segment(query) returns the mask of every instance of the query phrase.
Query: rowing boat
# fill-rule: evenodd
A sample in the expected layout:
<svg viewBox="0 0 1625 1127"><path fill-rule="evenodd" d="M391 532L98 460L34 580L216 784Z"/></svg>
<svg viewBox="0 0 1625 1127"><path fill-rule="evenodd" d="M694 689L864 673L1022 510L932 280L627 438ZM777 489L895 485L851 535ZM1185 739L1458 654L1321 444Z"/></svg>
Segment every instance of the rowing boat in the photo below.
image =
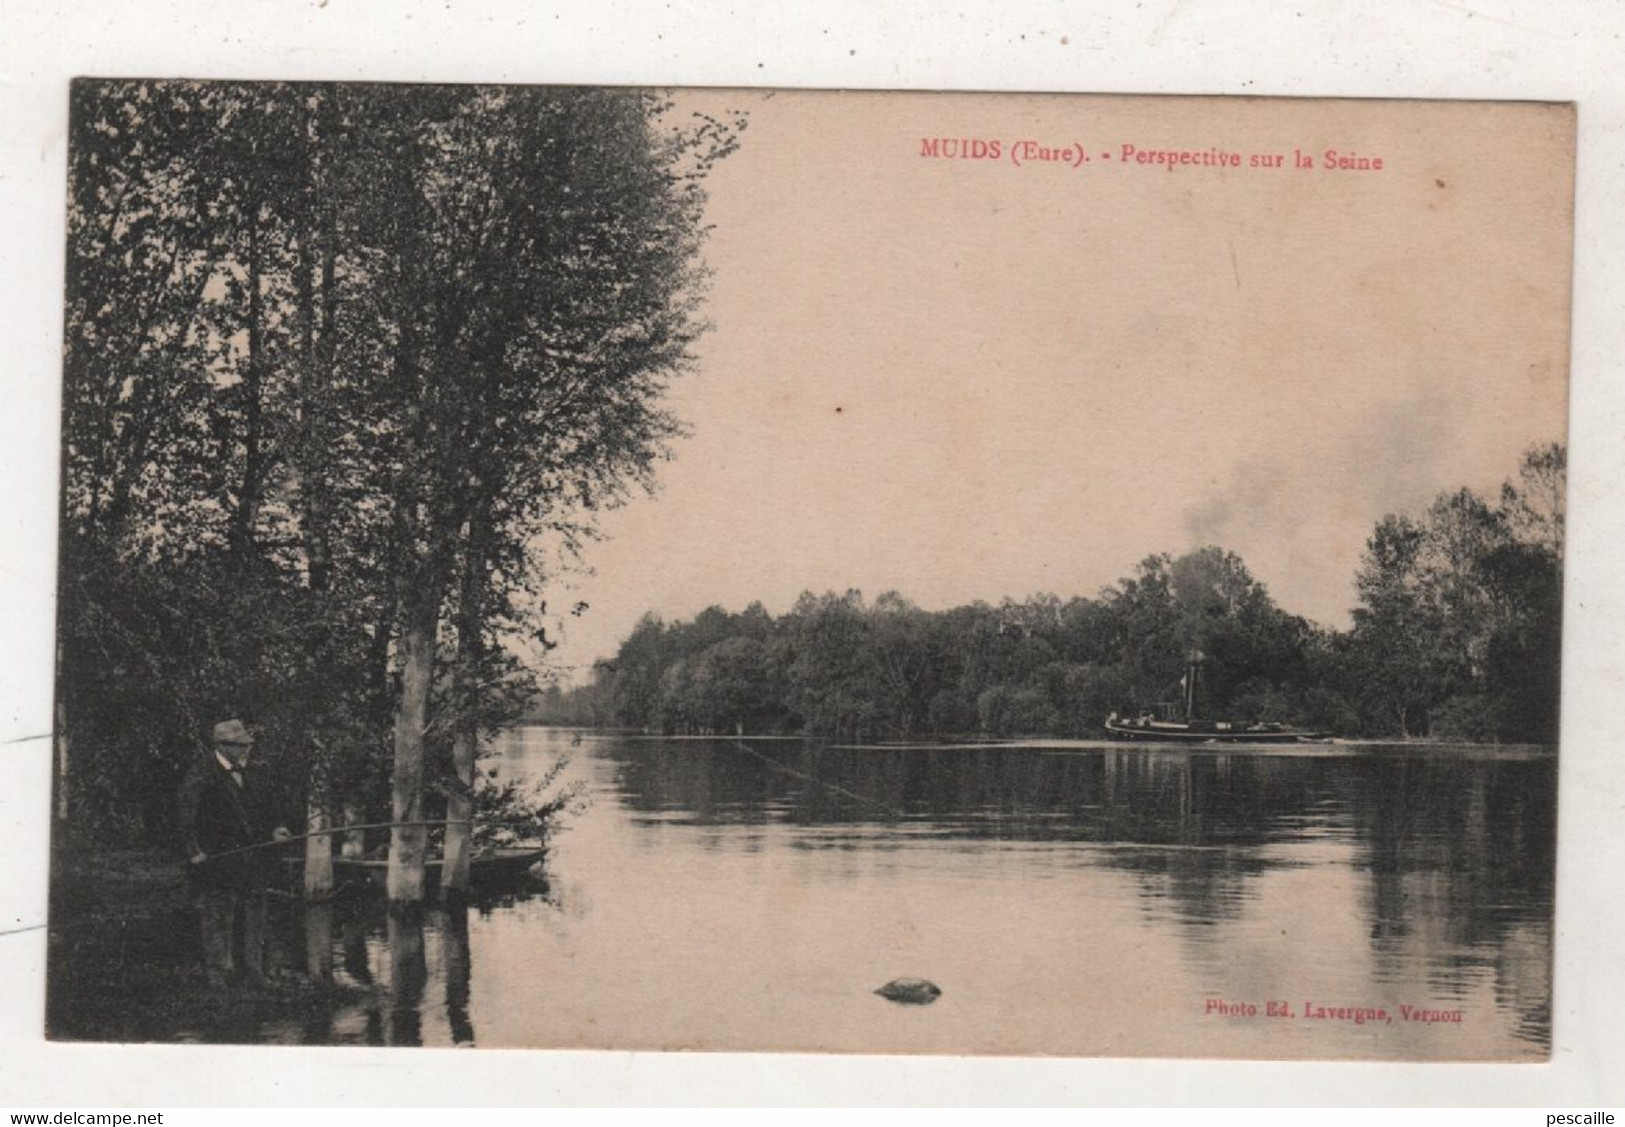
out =
<svg viewBox="0 0 1625 1127"><path fill-rule="evenodd" d="M470 861L470 885L483 888L504 888L518 884L545 859L547 848L536 846L496 848L472 857ZM332 861L337 885L358 888L386 885L389 865L388 857L336 858ZM301 883L304 857L284 858L290 887L296 890ZM426 882L432 885L438 884L443 862L442 857L430 857L425 862Z"/></svg>
<svg viewBox="0 0 1625 1127"><path fill-rule="evenodd" d="M470 881L475 884L497 884L513 882L523 877L546 857L546 847L515 847L497 849L474 856L470 861ZM386 858L334 858L335 875L341 879L356 882L385 883L390 862ZM443 858L431 857L425 861L426 876L432 881L437 879L443 864Z"/></svg>

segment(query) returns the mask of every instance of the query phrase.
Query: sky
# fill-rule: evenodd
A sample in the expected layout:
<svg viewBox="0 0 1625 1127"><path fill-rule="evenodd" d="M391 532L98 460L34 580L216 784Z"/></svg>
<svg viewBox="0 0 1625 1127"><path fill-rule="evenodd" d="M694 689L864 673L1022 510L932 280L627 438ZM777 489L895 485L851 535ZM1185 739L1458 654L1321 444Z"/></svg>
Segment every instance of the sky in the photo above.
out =
<svg viewBox="0 0 1625 1127"><path fill-rule="evenodd" d="M694 372L673 385L669 404L692 431L660 469L658 490L606 515L578 573L554 581L551 606L589 605L564 621L552 663L577 681L647 613L686 619L711 604L785 611L803 590L899 591L926 609L1047 592L1093 596L1149 554L1216 544L1238 553L1283 608L1330 626L1346 626L1361 549L1377 520L1463 485L1494 491L1530 445L1564 438L1567 394L1573 119L1571 107L1534 104L690 90L678 96L677 112L746 110L750 127L710 180L707 318ZM923 155L930 137L998 141L997 160ZM1382 169L1325 169L1326 149L1382 162ZM1124 149L1193 154L1184 165L1139 159ZM1069 159L1043 162L1024 140Z"/></svg>

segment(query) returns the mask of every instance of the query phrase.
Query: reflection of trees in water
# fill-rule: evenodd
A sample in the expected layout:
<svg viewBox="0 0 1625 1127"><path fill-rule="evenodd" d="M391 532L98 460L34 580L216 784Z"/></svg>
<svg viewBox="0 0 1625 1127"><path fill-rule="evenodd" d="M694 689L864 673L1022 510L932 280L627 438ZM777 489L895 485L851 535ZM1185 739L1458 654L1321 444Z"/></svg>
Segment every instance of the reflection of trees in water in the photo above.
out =
<svg viewBox="0 0 1625 1127"><path fill-rule="evenodd" d="M1517 1019L1516 1032L1519 1037L1538 1044L1549 1045L1551 1036L1552 966L1552 930L1549 922L1532 920L1526 923L1512 925L1502 937L1494 958L1494 980L1496 1001L1499 1008L1514 1013Z"/></svg>
<svg viewBox="0 0 1625 1127"><path fill-rule="evenodd" d="M330 987L329 1005L311 1007L299 1029L282 1031L310 1045L360 1041L369 1045L422 1045L425 1041L424 1016L443 1005L451 1044L470 1045L476 1041L471 1009L473 967L469 939L469 915L476 911L483 919L497 910L536 900L554 907L559 905L547 880L533 876L518 884L494 890L479 890L466 899L451 897L416 911L391 912L380 898L362 897L305 906L302 913L303 973L310 982ZM251 1034L241 1040L262 1039Z"/></svg>
<svg viewBox="0 0 1625 1127"><path fill-rule="evenodd" d="M951 839L1099 842L1117 847L1091 854L1091 862L1130 872L1141 882L1147 904L1171 903L1180 924L1200 929L1241 916L1257 878L1293 858L1258 846L1323 840L1353 847L1353 864L1371 872L1368 920L1379 980L1417 981L1405 968L1424 965L1433 997L1460 996L1485 969L1494 975L1498 997L1533 1039L1545 1039L1549 1027L1551 910L1555 846L1555 774L1553 761L1494 756L1238 753L1130 750L1067 754L1028 748L844 749L811 742L750 745L788 770L778 770L722 741L648 742L605 745L617 765L623 801L636 810L687 814L701 824L783 821L812 826L878 822L877 808L798 776L803 774L904 812L906 829ZM718 834L712 845L734 847L733 838Z"/></svg>
<svg viewBox="0 0 1625 1127"><path fill-rule="evenodd" d="M640 812L684 812L700 823L787 820L811 826L876 820L882 807L902 811L909 823L929 824L942 835L1023 840L1064 839L1167 845L1260 844L1271 839L1279 820L1300 815L1306 802L1323 798L1314 764L1298 759L1145 751L1066 754L1019 748L929 749L842 749L809 742L755 743L753 756L721 741L633 741L604 749L616 764L622 802ZM777 770L759 755L782 765Z"/></svg>
<svg viewBox="0 0 1625 1127"><path fill-rule="evenodd" d="M1365 862L1372 872L1377 916L1383 926L1372 935L1376 942L1406 934L1405 902L1420 896L1437 900L1441 916L1449 920L1452 938L1466 947L1498 939L1509 923L1547 918L1551 902L1555 862L1555 773L1552 761L1464 761L1440 758L1391 761L1378 770L1352 776L1355 793L1351 806ZM1437 874L1442 880L1407 880Z"/></svg>
<svg viewBox="0 0 1625 1127"><path fill-rule="evenodd" d="M358 914L352 912L348 914L343 924L343 965L346 973L358 984L364 986L374 986L374 978L370 968L366 921Z"/></svg>
<svg viewBox="0 0 1625 1127"><path fill-rule="evenodd" d="M389 1044L396 1046L420 1046L422 1042L422 1014L420 1009L428 979L422 911L415 906L408 910L390 910L385 918L390 974L388 1006Z"/></svg>
<svg viewBox="0 0 1625 1127"><path fill-rule="evenodd" d="M1370 875L1358 881L1376 978L1426 995L1392 1000L1429 1005L1467 997L1487 983L1520 1036L1535 1044L1549 1041L1555 773L1551 760L1423 755L1308 755L1125 750L1069 754L1022 748L851 750L790 741L753 743L778 769L721 741L607 741L597 752L614 763L622 803L635 811L696 823L700 848L769 849L778 838L750 826L853 827L853 834L797 835L820 847L863 848L873 828L890 824L908 838L1098 844L1107 848L1055 850L1055 863L1104 866L1132 876L1152 923L1176 926L1190 958L1210 958L1245 933L1222 925L1246 916L1261 878L1278 867L1326 862L1324 849L1294 857L1293 843L1326 843L1337 860ZM467 913L431 907L414 933L371 905L305 917L328 937L305 935L306 970L351 991L332 1021L309 1024L302 1039L400 1044L426 1039L424 1016L444 1012L453 1043L474 1042ZM474 900L480 914L552 894L544 883ZM904 810L899 821L882 819L872 802ZM801 775L866 796L861 803Z"/></svg>
<svg viewBox="0 0 1625 1127"><path fill-rule="evenodd" d="M776 778L787 795L795 781L725 746L709 741L686 741L680 744L654 740L618 745L612 757L617 767L617 781L629 807L641 811L681 810L692 814L699 822L755 820L751 815L762 813L762 807L778 798L770 783Z"/></svg>
<svg viewBox="0 0 1625 1127"><path fill-rule="evenodd" d="M1520 1035L1543 1044L1550 1035L1551 920L1555 865L1555 763L1550 760L1455 760L1443 756L1385 763L1386 770L1358 775L1353 809L1366 867L1371 871L1371 941L1379 977L1397 982L1412 967L1422 968L1431 986L1444 996L1461 996L1480 975L1492 976L1498 1005L1516 1014Z"/></svg>
<svg viewBox="0 0 1625 1127"><path fill-rule="evenodd" d="M448 1022L453 1043L459 1045L473 1045L474 1031L469 1012L471 989L471 962L468 932L468 905L460 895L449 894L443 911L442 967Z"/></svg>
<svg viewBox="0 0 1625 1127"><path fill-rule="evenodd" d="M1171 903L1180 922L1201 928L1240 916L1251 895L1250 884L1280 862L1266 859L1255 847L1296 837L1302 832L1305 813L1322 805L1326 797L1324 774L1316 760L1288 757L1198 753L1145 755L1111 752L1102 763L1108 796L1102 806L1101 840L1150 846L1143 850L1116 850L1106 856L1105 864L1133 872L1141 883L1148 904Z"/></svg>
<svg viewBox="0 0 1625 1127"><path fill-rule="evenodd" d="M615 760L624 803L639 811L684 812L701 824L785 820L808 827L878 821L880 807L904 811L907 827L950 839L1085 841L1149 847L1111 851L1102 863L1134 872L1182 907L1182 915L1202 922L1234 916L1245 899L1245 883L1266 870L1269 862L1237 848L1275 840L1309 808L1329 797L1316 761L1293 758L1139 750L1070 754L1019 748L849 749L806 743L752 743L753 756L724 741L632 741L604 749ZM717 837L712 845L734 844L732 838ZM783 765L777 771L758 756Z"/></svg>
<svg viewBox="0 0 1625 1127"><path fill-rule="evenodd" d="M309 981L330 988L333 982L335 965L334 950L335 907L330 901L318 901L305 904L302 916L305 961L304 970ZM308 1016L301 1034L301 1043L313 1045L331 1044L334 1038L333 1015L330 1007L317 1007Z"/></svg>

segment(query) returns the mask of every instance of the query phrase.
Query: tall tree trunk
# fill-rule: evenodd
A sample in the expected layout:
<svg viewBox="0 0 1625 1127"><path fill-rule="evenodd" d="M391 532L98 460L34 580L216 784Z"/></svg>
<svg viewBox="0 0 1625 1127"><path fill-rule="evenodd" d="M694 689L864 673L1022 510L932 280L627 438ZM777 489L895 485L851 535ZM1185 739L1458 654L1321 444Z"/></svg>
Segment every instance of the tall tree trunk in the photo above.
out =
<svg viewBox="0 0 1625 1127"><path fill-rule="evenodd" d="M394 359L395 377L406 391L404 448L407 462L392 480L397 624L397 653L400 684L395 704L392 786L392 821L386 892L393 906L403 909L420 905L425 895L426 836L422 797L427 714L432 687L442 584L436 569L438 539L432 502L435 483L426 472L435 418L425 401L434 383L418 370L416 320L409 316L401 321ZM419 264L408 261L401 267L411 273Z"/></svg>
<svg viewBox="0 0 1625 1127"><path fill-rule="evenodd" d="M440 881L444 890L466 891L469 886L471 861L470 840L474 810L474 780L478 746L478 724L475 709L476 685L482 654L483 620L482 608L485 580L484 554L488 530L482 506L469 521L458 611L458 657L454 698L459 709L452 738L452 764L456 783L447 790L447 823L445 829L445 855Z"/></svg>
<svg viewBox="0 0 1625 1127"><path fill-rule="evenodd" d="M300 418L300 497L303 504L303 530L309 589L320 598L329 590L332 565L329 499L332 489L330 421L335 412L328 398L332 384L331 301L331 249L326 249L322 278L322 332L318 337L313 238L307 234L301 242L295 272L304 332L303 385L298 410ZM327 630L320 624L316 628L318 650Z"/></svg>
<svg viewBox="0 0 1625 1127"><path fill-rule="evenodd" d="M246 282L248 291L247 360L243 382L244 404L244 466L232 531L234 559L241 568L251 557L264 474L263 434L263 305L259 219L260 206L256 196L248 208L248 257Z"/></svg>
<svg viewBox="0 0 1625 1127"><path fill-rule="evenodd" d="M304 516L303 527L308 586L314 607L325 611L331 572L326 500L330 474L325 424L329 414L322 402L321 387L329 377L318 362L312 237L307 230L300 237L295 273L304 333L302 394L297 408L302 426L298 454ZM321 900L331 896L334 886L331 827L333 751L313 737L307 801L307 832L304 871L304 893L307 900ZM307 705L317 731L324 727L329 714L330 691L331 632L325 612L315 615L309 631L310 676L307 685Z"/></svg>
<svg viewBox="0 0 1625 1127"><path fill-rule="evenodd" d="M400 642L401 693L395 716L392 785L392 818L391 845L386 888L391 902L420 903L424 897L427 832L423 824L422 788L424 764L424 736L433 671L437 613L436 602L419 596L408 596Z"/></svg>
<svg viewBox="0 0 1625 1127"><path fill-rule="evenodd" d="M473 791L473 774L477 748L477 736L473 719L459 719L452 743L452 757L456 786L447 788L447 820L445 830L445 855L441 873L441 885L444 890L466 891L469 886L471 863L470 837L474 812Z"/></svg>
<svg viewBox="0 0 1625 1127"><path fill-rule="evenodd" d="M335 886L332 849L331 820L325 770L320 767L313 778L307 803L307 832L311 835L305 839L303 889L306 900L321 900L330 897ZM314 753L325 758L325 752L319 749Z"/></svg>
<svg viewBox="0 0 1625 1127"><path fill-rule="evenodd" d="M395 706L394 691L394 669L391 657L391 643L394 636L395 616L385 599L367 646L368 683L366 687L368 725L381 730L391 722Z"/></svg>

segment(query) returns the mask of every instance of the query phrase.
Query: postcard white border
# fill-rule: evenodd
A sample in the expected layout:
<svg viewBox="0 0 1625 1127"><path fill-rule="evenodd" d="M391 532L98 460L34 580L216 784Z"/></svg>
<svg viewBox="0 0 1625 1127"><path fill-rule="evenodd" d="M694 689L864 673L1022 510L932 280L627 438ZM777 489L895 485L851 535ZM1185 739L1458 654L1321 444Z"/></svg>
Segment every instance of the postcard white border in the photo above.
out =
<svg viewBox="0 0 1625 1127"><path fill-rule="evenodd" d="M0 439L0 633L7 645L0 671L0 856L0 982L0 1102L60 1107L250 1104L875 1103L1618 1105L1625 1101L1625 977L1617 961L1625 946L1625 710L1616 706L1625 673L1625 590L1615 562L1625 550L1625 348L1617 328L1625 299L1625 74L1619 67L1625 8L1577 0L1282 5L1278 0L910 3L849 0L704 3L344 0L145 2L122 5L39 4L9 8L0 49L0 229L4 230ZM1577 100L1580 110L1571 476L1554 1058L1548 1066L1319 1064L416 1051L56 1045L42 1041L44 930L45 886L49 720L67 79L77 75L839 87Z"/></svg>

